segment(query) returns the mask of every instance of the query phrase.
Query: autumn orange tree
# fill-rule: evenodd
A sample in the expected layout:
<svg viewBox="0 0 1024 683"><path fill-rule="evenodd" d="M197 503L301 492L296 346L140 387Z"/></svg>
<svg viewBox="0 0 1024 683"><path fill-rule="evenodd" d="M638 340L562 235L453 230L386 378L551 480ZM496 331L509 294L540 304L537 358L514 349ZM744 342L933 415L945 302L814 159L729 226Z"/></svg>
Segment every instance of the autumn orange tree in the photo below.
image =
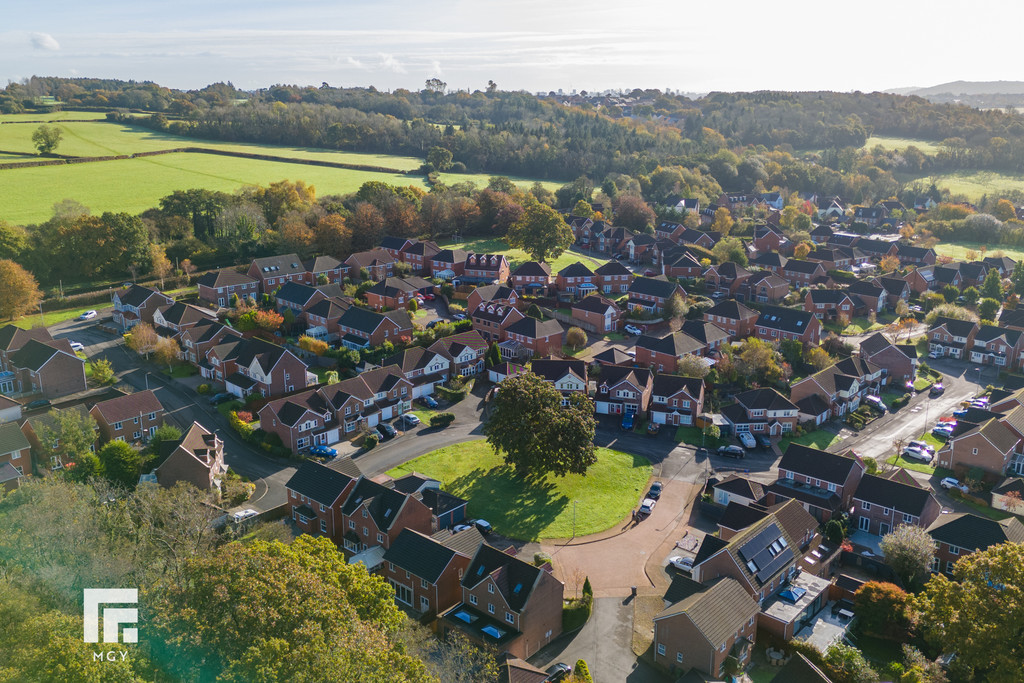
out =
<svg viewBox="0 0 1024 683"><path fill-rule="evenodd" d="M0 259L0 317L12 319L35 309L42 300L42 293L34 277L25 269L10 259Z"/></svg>

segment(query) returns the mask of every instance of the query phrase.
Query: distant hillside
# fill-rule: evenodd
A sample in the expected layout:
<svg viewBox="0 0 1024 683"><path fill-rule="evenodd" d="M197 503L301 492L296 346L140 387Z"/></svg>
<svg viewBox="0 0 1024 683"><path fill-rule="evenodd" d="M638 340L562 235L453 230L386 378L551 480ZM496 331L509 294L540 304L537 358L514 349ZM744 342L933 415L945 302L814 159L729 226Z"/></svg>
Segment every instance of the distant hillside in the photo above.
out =
<svg viewBox="0 0 1024 683"><path fill-rule="evenodd" d="M924 97L947 94L963 96L990 95L1024 95L1024 81L966 81L960 80L929 87L921 88L906 88L894 89L887 92L909 95L916 95Z"/></svg>

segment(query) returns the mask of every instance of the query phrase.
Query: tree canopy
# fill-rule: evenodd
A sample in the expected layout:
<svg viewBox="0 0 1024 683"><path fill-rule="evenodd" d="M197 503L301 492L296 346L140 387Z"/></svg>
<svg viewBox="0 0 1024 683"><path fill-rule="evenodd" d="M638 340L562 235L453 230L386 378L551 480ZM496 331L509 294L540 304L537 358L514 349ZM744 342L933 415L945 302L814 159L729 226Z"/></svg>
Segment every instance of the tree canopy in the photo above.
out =
<svg viewBox="0 0 1024 683"><path fill-rule="evenodd" d="M508 240L511 245L524 249L534 260L543 261L556 258L573 243L573 235L568 225L559 213L550 207L539 203L534 203L527 207L522 217L510 226L508 233Z"/></svg>

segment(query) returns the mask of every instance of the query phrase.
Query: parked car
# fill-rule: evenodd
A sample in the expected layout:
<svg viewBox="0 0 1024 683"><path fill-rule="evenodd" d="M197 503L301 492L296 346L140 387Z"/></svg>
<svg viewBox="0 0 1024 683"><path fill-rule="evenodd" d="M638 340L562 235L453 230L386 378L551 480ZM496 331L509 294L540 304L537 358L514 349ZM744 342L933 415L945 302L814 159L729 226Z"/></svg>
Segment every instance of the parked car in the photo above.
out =
<svg viewBox="0 0 1024 683"><path fill-rule="evenodd" d="M76 352L84 352L85 347L82 343L75 341L70 341L69 344L71 349Z"/></svg>
<svg viewBox="0 0 1024 683"><path fill-rule="evenodd" d="M740 458L745 458L745 452L742 447L735 445L726 445L724 446L720 446L717 451L719 455L727 457Z"/></svg>
<svg viewBox="0 0 1024 683"><path fill-rule="evenodd" d="M227 392L221 392L214 395L208 400L211 405L217 405L231 400L235 397L233 395Z"/></svg>
<svg viewBox="0 0 1024 683"><path fill-rule="evenodd" d="M930 396L938 396L944 393L944 385L941 383L934 383L929 390Z"/></svg>
<svg viewBox="0 0 1024 683"><path fill-rule="evenodd" d="M481 519L478 519L473 522L473 524L482 534L488 535L492 533L493 529L491 524L485 520Z"/></svg>
<svg viewBox="0 0 1024 683"><path fill-rule="evenodd" d="M771 449L772 444L771 440L768 436L762 435L758 435L756 438L758 445L765 449Z"/></svg>
<svg viewBox="0 0 1024 683"><path fill-rule="evenodd" d="M968 413L968 409L957 409L959 410L954 410L952 414L953 418L961 418L965 417ZM939 419L942 420L942 418Z"/></svg>
<svg viewBox="0 0 1024 683"><path fill-rule="evenodd" d="M88 310L79 315L77 319L81 321L94 319L98 315L96 310Z"/></svg>
<svg viewBox="0 0 1024 683"><path fill-rule="evenodd" d="M748 432L741 432L737 434L737 437L740 442L745 448L752 449L757 447L757 443L753 435Z"/></svg>
<svg viewBox="0 0 1024 683"><path fill-rule="evenodd" d="M964 493L968 492L969 489L966 484L963 484L953 477L947 477L941 480L940 485L944 490L957 489Z"/></svg>
<svg viewBox="0 0 1024 683"><path fill-rule="evenodd" d="M912 447L908 446L903 449L901 455L903 458L917 461L928 464L932 461L932 455L925 451Z"/></svg>
<svg viewBox="0 0 1024 683"><path fill-rule="evenodd" d="M663 489L663 484L659 481L654 481L646 497L656 500L660 499Z"/></svg>
<svg viewBox="0 0 1024 683"><path fill-rule="evenodd" d="M716 300L725 298L726 295L725 292L720 291L716 291L711 294L711 298Z"/></svg>
<svg viewBox="0 0 1024 683"><path fill-rule="evenodd" d="M452 316L453 320L458 321L465 320L467 316L465 314L461 313L457 313Z"/></svg>
<svg viewBox="0 0 1024 683"><path fill-rule="evenodd" d="M443 320L439 319L435 319L426 323L425 328L427 329L431 329L437 325L443 322Z"/></svg>
<svg viewBox="0 0 1024 683"><path fill-rule="evenodd" d="M250 519L259 515L258 511L251 509L245 509L232 514L232 521L237 524L246 521L244 520Z"/></svg>
<svg viewBox="0 0 1024 683"><path fill-rule="evenodd" d="M315 445L310 448L310 455L329 458L333 458L337 456L337 450L323 445Z"/></svg>
<svg viewBox="0 0 1024 683"><path fill-rule="evenodd" d="M881 413L886 413L888 409L885 403L877 396L867 396L864 400L868 405Z"/></svg>
<svg viewBox="0 0 1024 683"><path fill-rule="evenodd" d="M427 301L434 301L436 297L435 294L431 293L426 293L422 295L423 296L421 297Z"/></svg>
<svg viewBox="0 0 1024 683"><path fill-rule="evenodd" d="M629 334L638 336L643 333L637 326L630 324L624 325L624 331Z"/></svg>
<svg viewBox="0 0 1024 683"><path fill-rule="evenodd" d="M438 407L438 403L433 397L429 396L424 396L420 398L420 402L427 407L432 409Z"/></svg>
<svg viewBox="0 0 1024 683"><path fill-rule="evenodd" d="M955 423L946 422L935 426L931 431L931 434L935 436L947 438L954 432L956 425Z"/></svg>
<svg viewBox="0 0 1024 683"><path fill-rule="evenodd" d="M913 447L928 453L930 454L934 454L935 450L934 448L925 442L920 440L913 440L907 443L908 447Z"/></svg>
<svg viewBox="0 0 1024 683"><path fill-rule="evenodd" d="M556 683L565 679L572 673L571 667L567 664L559 662L548 667L545 671L548 675L546 682Z"/></svg>
<svg viewBox="0 0 1024 683"><path fill-rule="evenodd" d="M654 435L658 434L660 430L660 424L652 421L647 424L647 433Z"/></svg>
<svg viewBox="0 0 1024 683"><path fill-rule="evenodd" d="M30 411L51 406L51 402L47 399L39 399L32 401L25 405L25 409Z"/></svg>
<svg viewBox="0 0 1024 683"><path fill-rule="evenodd" d="M390 424L381 422L383 423L378 424L376 428L380 435L382 440L389 440L397 435L397 431Z"/></svg>
<svg viewBox="0 0 1024 683"><path fill-rule="evenodd" d="M910 312L915 313L921 313L923 312L923 308L919 305L914 304L916 305L910 305L909 308Z"/></svg>
<svg viewBox="0 0 1024 683"><path fill-rule="evenodd" d="M644 498L639 509L639 514L642 516L646 516L651 514L657 503L656 499L648 498Z"/></svg>
<svg viewBox="0 0 1024 683"><path fill-rule="evenodd" d="M621 423L621 428L624 430L632 430L635 425L635 414L631 413L628 413L623 416Z"/></svg>
<svg viewBox="0 0 1024 683"><path fill-rule="evenodd" d="M693 570L693 557L674 556L669 558L669 564L679 570L689 573Z"/></svg>
<svg viewBox="0 0 1024 683"><path fill-rule="evenodd" d="M402 415L401 420L412 428L420 424L421 422L420 418L416 415L411 413L407 413Z"/></svg>
<svg viewBox="0 0 1024 683"><path fill-rule="evenodd" d="M942 358L942 354L936 351L930 351L928 355L929 360L930 359L938 359Z"/></svg>
<svg viewBox="0 0 1024 683"><path fill-rule="evenodd" d="M652 277L656 275L655 271L654 271L650 269L646 269L643 274L646 277Z"/></svg>

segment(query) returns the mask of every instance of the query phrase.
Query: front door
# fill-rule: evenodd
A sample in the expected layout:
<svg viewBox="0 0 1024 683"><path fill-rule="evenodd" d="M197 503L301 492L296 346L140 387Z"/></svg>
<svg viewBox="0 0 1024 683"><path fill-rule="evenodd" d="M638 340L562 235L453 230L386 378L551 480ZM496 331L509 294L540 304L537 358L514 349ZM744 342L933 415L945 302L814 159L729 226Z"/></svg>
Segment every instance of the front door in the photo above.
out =
<svg viewBox="0 0 1024 683"><path fill-rule="evenodd" d="M866 532L870 530L870 525L871 521L869 517L861 516L859 519L858 526L859 530Z"/></svg>
<svg viewBox="0 0 1024 683"><path fill-rule="evenodd" d="M890 524L886 523L880 523L879 528L879 535L884 536L889 533L891 529Z"/></svg>

